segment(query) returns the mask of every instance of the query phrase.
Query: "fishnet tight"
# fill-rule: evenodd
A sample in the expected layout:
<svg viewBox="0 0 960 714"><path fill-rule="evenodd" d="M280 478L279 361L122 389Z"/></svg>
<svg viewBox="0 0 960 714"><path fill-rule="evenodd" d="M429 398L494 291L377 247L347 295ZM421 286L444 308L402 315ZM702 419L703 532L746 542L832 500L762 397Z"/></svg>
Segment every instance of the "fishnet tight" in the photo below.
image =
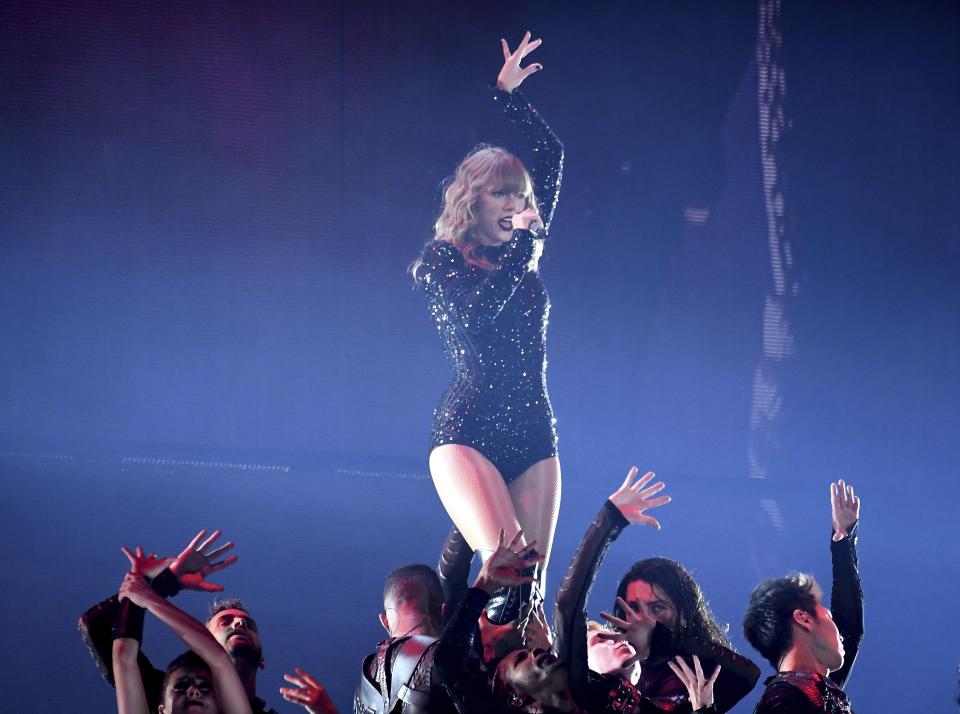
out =
<svg viewBox="0 0 960 714"><path fill-rule="evenodd" d="M430 455L430 470L439 496L446 510L471 547L485 559L496 547L499 532L502 528L508 541L520 528L524 531L525 542L537 541L536 549L546 557L538 578L542 586L550 554L559 510L561 490L561 476L559 460L554 456L535 463L507 486L495 466L478 451L471 447L457 444L448 444L435 448Z"/></svg>

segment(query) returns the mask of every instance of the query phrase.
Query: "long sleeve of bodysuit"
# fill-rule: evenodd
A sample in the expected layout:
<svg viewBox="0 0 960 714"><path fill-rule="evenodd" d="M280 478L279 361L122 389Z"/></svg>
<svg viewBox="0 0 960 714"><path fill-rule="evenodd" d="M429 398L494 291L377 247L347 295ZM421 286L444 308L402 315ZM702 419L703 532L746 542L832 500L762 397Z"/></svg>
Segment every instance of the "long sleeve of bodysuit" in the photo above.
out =
<svg viewBox="0 0 960 714"><path fill-rule="evenodd" d="M832 573L833 578L830 605L834 621L842 638L845 652L843 666L839 669L830 673L829 678L839 687L843 688L848 678L861 644L864 632L863 595L858 571L857 542L857 523L850 530L849 535L838 541L831 541Z"/></svg>
<svg viewBox="0 0 960 714"><path fill-rule="evenodd" d="M540 212L545 228L549 229L557 205L562 179L564 156L564 149L563 145L538 112L517 88L511 93L496 89L493 99L501 105L511 123L519 129L535 158L531 171Z"/></svg>

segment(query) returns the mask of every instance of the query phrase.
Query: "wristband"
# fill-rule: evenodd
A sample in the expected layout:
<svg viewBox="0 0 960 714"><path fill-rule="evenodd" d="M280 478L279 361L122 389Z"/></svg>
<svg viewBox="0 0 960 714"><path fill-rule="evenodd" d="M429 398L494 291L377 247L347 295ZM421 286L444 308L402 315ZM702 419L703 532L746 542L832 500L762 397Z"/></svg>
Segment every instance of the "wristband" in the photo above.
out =
<svg viewBox="0 0 960 714"><path fill-rule="evenodd" d="M120 602L111 630L113 639L130 638L142 644L145 609L133 604L129 599L125 598Z"/></svg>
<svg viewBox="0 0 960 714"><path fill-rule="evenodd" d="M177 595L181 589L178 577L168 568L167 568L150 581L151 587L160 595L165 598L168 598Z"/></svg>

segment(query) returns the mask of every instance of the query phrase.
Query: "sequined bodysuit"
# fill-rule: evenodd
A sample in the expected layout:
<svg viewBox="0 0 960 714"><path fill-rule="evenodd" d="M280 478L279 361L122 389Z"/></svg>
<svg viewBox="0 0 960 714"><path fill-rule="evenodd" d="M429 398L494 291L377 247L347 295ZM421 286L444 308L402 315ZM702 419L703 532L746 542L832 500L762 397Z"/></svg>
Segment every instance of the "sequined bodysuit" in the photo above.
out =
<svg viewBox="0 0 960 714"><path fill-rule="evenodd" d="M452 366L454 379L435 408L430 450L444 444L464 444L477 450L492 462L507 483L536 462L556 454L557 437L553 413L546 387L546 332L550 302L538 272L528 269L534 250L535 236L527 230L514 230L511 240L502 246L486 249L485 256L495 267L490 271L466 263L460 251L450 243L433 240L425 246L415 276L428 298L429 308ZM495 99L531 145L537 161L531 173L545 226L549 227L559 195L563 158L563 145L518 90L511 93L496 91Z"/></svg>

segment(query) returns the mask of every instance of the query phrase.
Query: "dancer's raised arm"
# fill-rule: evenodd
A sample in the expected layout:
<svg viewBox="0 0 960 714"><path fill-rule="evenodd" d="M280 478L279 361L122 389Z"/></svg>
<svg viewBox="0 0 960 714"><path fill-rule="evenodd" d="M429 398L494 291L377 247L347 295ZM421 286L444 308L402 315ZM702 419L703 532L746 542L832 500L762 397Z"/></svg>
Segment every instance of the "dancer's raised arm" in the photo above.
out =
<svg viewBox="0 0 960 714"><path fill-rule="evenodd" d="M227 714L251 714L250 701L229 655L202 623L181 610L158 594L140 573L145 559L141 548L134 553L124 547L124 551L131 563L131 571L125 578L119 592L121 600L125 598L154 615L166 625L195 653L209 666L219 707Z"/></svg>

